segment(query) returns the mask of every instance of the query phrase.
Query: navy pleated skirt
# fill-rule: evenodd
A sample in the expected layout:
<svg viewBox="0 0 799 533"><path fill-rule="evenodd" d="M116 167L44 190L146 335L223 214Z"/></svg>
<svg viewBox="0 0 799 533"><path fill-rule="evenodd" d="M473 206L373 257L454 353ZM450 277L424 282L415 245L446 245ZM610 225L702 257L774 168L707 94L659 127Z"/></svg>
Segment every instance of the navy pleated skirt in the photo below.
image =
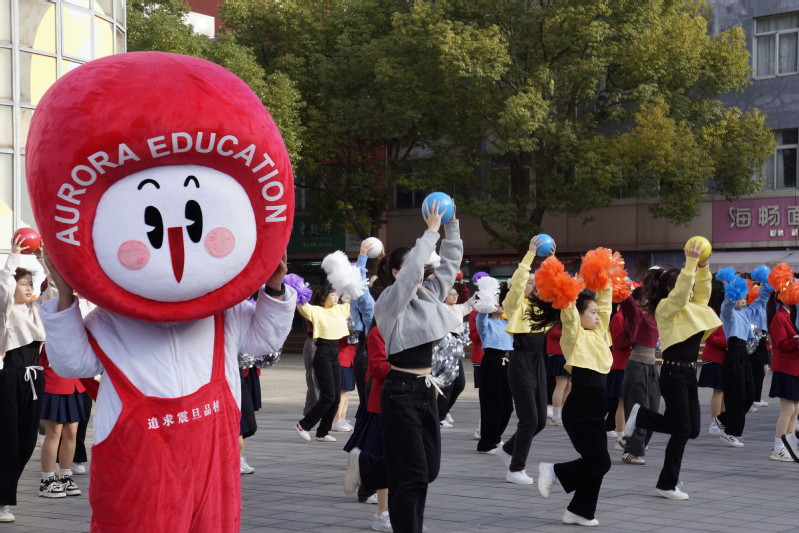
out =
<svg viewBox="0 0 799 533"><path fill-rule="evenodd" d="M698 384L699 387L710 388L718 390L723 390L723 365L721 364L707 361L702 363Z"/></svg>
<svg viewBox="0 0 799 533"><path fill-rule="evenodd" d="M547 354L545 360L546 377L570 376L570 373L564 369L565 361L565 357L561 354Z"/></svg>
<svg viewBox="0 0 799 533"><path fill-rule="evenodd" d="M624 376L624 369L617 369L615 370L610 370L606 382L606 398L622 398L622 384Z"/></svg>
<svg viewBox="0 0 799 533"><path fill-rule="evenodd" d="M772 398L780 398L795 402L799 400L799 377L776 371L772 373L771 386L769 396Z"/></svg>
<svg viewBox="0 0 799 533"><path fill-rule="evenodd" d="M355 380L353 371L352 367L340 367L341 379L341 391L351 391L355 390Z"/></svg>
<svg viewBox="0 0 799 533"><path fill-rule="evenodd" d="M82 421L86 419L86 414L84 408L84 399L82 393L74 392L72 394L66 395L61 395L44 393L42 399L42 404L41 419L48 420L59 423L72 423Z"/></svg>
<svg viewBox="0 0 799 533"><path fill-rule="evenodd" d="M361 422L360 420L345 446L344 450L348 452L357 447L363 452L377 456L383 456L383 443L380 422L380 414L370 412L366 412Z"/></svg>

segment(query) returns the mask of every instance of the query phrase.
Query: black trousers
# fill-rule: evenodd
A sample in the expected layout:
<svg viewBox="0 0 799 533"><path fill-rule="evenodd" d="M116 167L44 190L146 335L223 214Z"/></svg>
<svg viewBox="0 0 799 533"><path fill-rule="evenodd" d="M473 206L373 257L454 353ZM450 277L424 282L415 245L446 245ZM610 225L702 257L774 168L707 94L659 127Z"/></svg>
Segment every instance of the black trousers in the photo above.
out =
<svg viewBox="0 0 799 533"><path fill-rule="evenodd" d="M728 341L728 347L723 366L723 391L725 410L718 418L725 427L725 433L738 437L742 435L744 429L746 414L751 407L755 399L755 392L750 359L743 341L732 342L733 338Z"/></svg>
<svg viewBox="0 0 799 533"><path fill-rule="evenodd" d="M752 371L754 386L754 395L755 401L760 401L762 398L762 390L765 377L765 365L768 358L768 350L765 337L760 339L760 341L755 351L750 356L750 364Z"/></svg>
<svg viewBox="0 0 799 533"><path fill-rule="evenodd" d="M658 373L656 365L629 360L625 368L625 372L622 384L622 392L624 404L625 418L629 417L630 411L635 403L639 403L642 407L654 412L659 412L661 395ZM645 457L645 449L652 437L653 431L637 427L633 434L626 439L625 453L626 452L638 457Z"/></svg>
<svg viewBox="0 0 799 533"><path fill-rule="evenodd" d="M580 454L580 458L569 462L555 464L554 469L559 482L567 493L575 492L567 509L573 513L590 520L594 518L600 489L604 476L612 467L607 447L607 440L604 422L605 406L605 386L586 386L573 382L571 391L563 407L562 416L563 425L576 451Z"/></svg>
<svg viewBox="0 0 799 533"><path fill-rule="evenodd" d="M656 487L663 490L674 490L679 480L682 459L687 441L698 437L700 429L700 410L696 374L695 368L677 366L664 364L660 373L660 388L666 407L663 415L649 409L641 408L638 412L636 426L648 430L670 434L665 453L664 463Z"/></svg>
<svg viewBox="0 0 799 533"><path fill-rule="evenodd" d="M41 411L41 399L44 389L44 378L43 371L37 371L35 379L25 381L26 366L38 365L40 342L35 342L28 345L5 352L4 367L0 372L0 506L17 505L17 486L21 475L35 448ZM38 399L33 399L32 382Z"/></svg>
<svg viewBox="0 0 799 533"><path fill-rule="evenodd" d="M508 369L506 359L508 352L487 348L484 352L484 356L481 364L482 380L479 392L481 437L477 445L477 451L488 451L494 449L501 440L502 435L507 427L513 410L513 401L508 380Z"/></svg>
<svg viewBox="0 0 799 533"><path fill-rule="evenodd" d="M436 479L439 472L441 451L440 430L435 388L426 386L425 378L392 369L388 374L381 392L381 426L383 437L385 465L389 495L388 507L393 530L398 533L421 533L422 529L428 484Z"/></svg>
<svg viewBox="0 0 799 533"><path fill-rule="evenodd" d="M337 341L317 339L316 344L316 349L313 361L314 378L319 389L319 398L317 402L299 423L304 430L309 431L318 423L319 425L316 432L316 437L323 437L329 433L340 401L341 378L338 354Z"/></svg>
<svg viewBox="0 0 799 533"><path fill-rule="evenodd" d="M365 405L368 403L368 395L365 390L366 384L366 376L368 368L368 361L366 349L366 339L363 331L359 331L359 340L352 366L360 404Z"/></svg>
<svg viewBox="0 0 799 533"><path fill-rule="evenodd" d="M78 423L76 438L76 446L73 461L76 463L84 463L88 461L88 458L85 443L86 434L93 404L92 400L88 392L83 392L82 394L84 405L84 411L86 414L86 418ZM60 456L60 447L63 440L62 438L59 444L58 458Z"/></svg>
<svg viewBox="0 0 799 533"><path fill-rule="evenodd" d="M516 411L518 422L516 431L504 445L502 449L512 457L509 470L514 472L524 470L534 436L546 427L547 391L547 382L543 351L545 343L545 335L525 335L523 350L516 349L519 335L514 340L514 350L511 355L508 367L508 381Z"/></svg>
<svg viewBox="0 0 799 533"><path fill-rule="evenodd" d="M462 359L459 362L459 371L458 376L449 387L442 389L444 393L443 395L439 395L437 399L439 416L439 421L443 420L453 407L457 399L465 388L466 382L464 369Z"/></svg>

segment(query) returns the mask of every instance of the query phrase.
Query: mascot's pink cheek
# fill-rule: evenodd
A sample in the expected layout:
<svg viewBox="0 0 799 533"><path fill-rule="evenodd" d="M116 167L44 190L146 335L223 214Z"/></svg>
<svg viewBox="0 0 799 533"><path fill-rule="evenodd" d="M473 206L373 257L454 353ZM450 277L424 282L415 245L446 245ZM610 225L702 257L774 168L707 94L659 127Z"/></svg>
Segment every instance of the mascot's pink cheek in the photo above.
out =
<svg viewBox="0 0 799 533"><path fill-rule="evenodd" d="M138 270L144 268L149 261L150 257L149 247L143 242L136 240L130 240L123 242L118 249L117 256L121 265L130 270Z"/></svg>
<svg viewBox="0 0 799 533"><path fill-rule="evenodd" d="M207 235L204 242L206 249L211 256L218 258L222 258L230 254L233 250L235 246L235 238L232 232L228 229L223 227L212 229Z"/></svg>

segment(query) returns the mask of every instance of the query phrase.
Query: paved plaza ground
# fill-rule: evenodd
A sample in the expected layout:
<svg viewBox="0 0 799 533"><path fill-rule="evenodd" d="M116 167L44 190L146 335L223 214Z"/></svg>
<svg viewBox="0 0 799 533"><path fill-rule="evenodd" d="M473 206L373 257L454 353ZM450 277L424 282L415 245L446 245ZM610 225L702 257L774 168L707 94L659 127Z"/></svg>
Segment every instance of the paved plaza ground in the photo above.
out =
<svg viewBox="0 0 799 533"><path fill-rule="evenodd" d="M707 435L709 393L700 388L702 408L702 435L687 445L681 476L689 501L671 501L656 496L653 489L662 463L666 437L655 434L643 467L624 464L610 442L613 465L603 484L596 515L605 531L666 532L716 531L725 533L799 531L799 464L769 461L779 402L748 416L743 449L726 448L718 437ZM257 471L242 478L244 507L241 530L271 532L314 531L345 533L369 530L375 506L358 503L355 497L344 494L342 485L347 455L341 450L348 434L337 434L337 443L302 442L292 428L301 415L305 390L301 356L288 354L276 367L263 371L264 408L257 414L259 429L247 449L248 461ZM468 386L452 412L456 427L442 431L442 464L440 477L429 487L425 525L428 532L461 532L574 531L577 526L564 526L559 520L570 498L556 485L549 500L542 499L534 486L520 486L504 482L504 467L496 456L477 454L472 436L478 416L477 396L468 368ZM89 531L90 510L87 499L90 476L75 476L84 495L51 501L37 496L40 468L38 447L19 484L19 505L11 510L18 516L15 524L0 524L0 533ZM562 427L547 427L534 441L527 469L537 478L537 462L570 460L577 457ZM350 404L350 419L354 415L357 399ZM119 483L126 483L124 471L119 473Z"/></svg>

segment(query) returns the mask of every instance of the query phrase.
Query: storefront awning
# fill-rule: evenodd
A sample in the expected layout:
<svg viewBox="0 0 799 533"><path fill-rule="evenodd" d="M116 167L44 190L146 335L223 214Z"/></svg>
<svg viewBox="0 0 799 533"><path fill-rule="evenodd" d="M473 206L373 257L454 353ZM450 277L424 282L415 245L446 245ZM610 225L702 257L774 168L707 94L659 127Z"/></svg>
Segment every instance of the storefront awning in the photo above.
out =
<svg viewBox="0 0 799 533"><path fill-rule="evenodd" d="M727 266L732 266L739 272L749 272L758 266L765 265L772 267L779 263L786 262L795 270L799 269L799 250L772 250L756 251L750 250L748 251L726 251L714 252L710 259L711 263L711 270L715 272Z"/></svg>

